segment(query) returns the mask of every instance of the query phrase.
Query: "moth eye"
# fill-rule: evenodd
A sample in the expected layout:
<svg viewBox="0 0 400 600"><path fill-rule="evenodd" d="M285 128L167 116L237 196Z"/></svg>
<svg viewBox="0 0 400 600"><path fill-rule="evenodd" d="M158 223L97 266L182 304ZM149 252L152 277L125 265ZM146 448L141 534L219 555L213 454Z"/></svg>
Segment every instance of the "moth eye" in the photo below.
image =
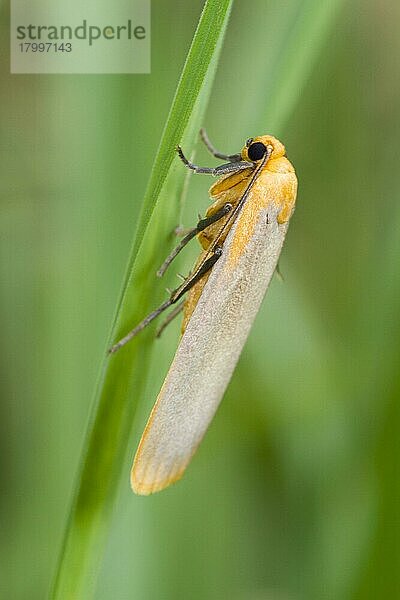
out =
<svg viewBox="0 0 400 600"><path fill-rule="evenodd" d="M256 143L251 144L248 149L248 156L250 160L255 161L259 160L265 155L266 149L265 145L264 144L260 142L256 142Z"/></svg>
<svg viewBox="0 0 400 600"><path fill-rule="evenodd" d="M249 138L248 140L247 138L246 145L248 147L249 147L253 140L253 138Z"/></svg>

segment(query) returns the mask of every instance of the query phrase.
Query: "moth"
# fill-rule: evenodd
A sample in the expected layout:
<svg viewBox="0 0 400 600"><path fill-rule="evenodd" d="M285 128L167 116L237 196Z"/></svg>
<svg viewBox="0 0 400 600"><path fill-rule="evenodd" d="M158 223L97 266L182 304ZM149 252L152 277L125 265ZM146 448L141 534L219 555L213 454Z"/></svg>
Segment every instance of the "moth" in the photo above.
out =
<svg viewBox="0 0 400 600"><path fill-rule="evenodd" d="M173 260L192 238L197 237L202 249L200 255L191 272L171 294L168 299L111 348L113 354L168 308L173 307L160 331L178 314L183 313L181 336L174 358L150 415L135 456L131 473L131 485L134 493L146 495L163 489L180 479L204 435L224 394L276 267L295 205L298 183L294 168L286 156L284 144L270 134L248 139L240 153L229 155L216 151L203 129L200 136L213 156L226 162L214 168L201 167L189 162L178 145L177 152L184 165L193 172L220 177L208 191L213 202L197 226L189 230L157 272L162 276Z"/></svg>

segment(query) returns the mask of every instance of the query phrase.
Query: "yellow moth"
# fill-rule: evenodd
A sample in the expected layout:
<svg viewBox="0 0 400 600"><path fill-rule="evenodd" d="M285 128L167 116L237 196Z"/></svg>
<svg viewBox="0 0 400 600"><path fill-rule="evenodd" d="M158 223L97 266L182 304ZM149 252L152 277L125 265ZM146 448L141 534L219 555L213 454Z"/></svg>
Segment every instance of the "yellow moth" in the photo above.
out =
<svg viewBox="0 0 400 600"><path fill-rule="evenodd" d="M164 489L181 477L205 433L223 396L277 264L295 203L297 190L297 180L293 166L287 158L283 144L270 134L249 139L239 154L226 155L215 150L202 129L201 135L211 154L228 162L214 168L199 167L189 162L178 147L179 156L187 167L195 172L221 176L209 191L213 203L196 227L190 230L164 263L157 274L161 275L190 239L196 236L202 247L202 251L191 273L163 304L110 349L113 353L126 343L162 312L175 304L165 323L183 311L182 335L176 353L145 428L135 456L131 473L132 490L139 494L149 494Z"/></svg>

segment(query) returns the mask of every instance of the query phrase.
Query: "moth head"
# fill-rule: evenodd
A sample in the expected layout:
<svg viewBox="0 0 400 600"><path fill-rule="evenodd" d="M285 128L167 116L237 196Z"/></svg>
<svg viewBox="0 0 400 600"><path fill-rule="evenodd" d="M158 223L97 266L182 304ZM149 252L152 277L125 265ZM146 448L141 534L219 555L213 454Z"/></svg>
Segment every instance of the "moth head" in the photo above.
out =
<svg viewBox="0 0 400 600"><path fill-rule="evenodd" d="M270 158L278 158L285 155L285 148L281 142L271 135L265 135L253 138L249 138L246 143L241 152L242 160L256 163L264 158L266 153L268 152Z"/></svg>

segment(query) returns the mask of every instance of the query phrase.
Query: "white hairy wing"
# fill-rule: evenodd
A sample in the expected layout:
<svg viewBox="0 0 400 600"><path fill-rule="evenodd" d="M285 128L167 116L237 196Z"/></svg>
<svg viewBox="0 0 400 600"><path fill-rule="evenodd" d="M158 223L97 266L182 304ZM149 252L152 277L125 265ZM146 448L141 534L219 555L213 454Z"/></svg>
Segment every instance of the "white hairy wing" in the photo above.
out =
<svg viewBox="0 0 400 600"><path fill-rule="evenodd" d="M286 233L288 224L277 224L278 207L270 206L259 211L253 232L245 248L232 267L230 257L235 231L241 218L246 218L242 211L224 243L222 255L214 266L181 340L142 437L134 462L131 474L131 486L136 493L147 494L163 489L181 477L215 413L227 386L277 264Z"/></svg>

